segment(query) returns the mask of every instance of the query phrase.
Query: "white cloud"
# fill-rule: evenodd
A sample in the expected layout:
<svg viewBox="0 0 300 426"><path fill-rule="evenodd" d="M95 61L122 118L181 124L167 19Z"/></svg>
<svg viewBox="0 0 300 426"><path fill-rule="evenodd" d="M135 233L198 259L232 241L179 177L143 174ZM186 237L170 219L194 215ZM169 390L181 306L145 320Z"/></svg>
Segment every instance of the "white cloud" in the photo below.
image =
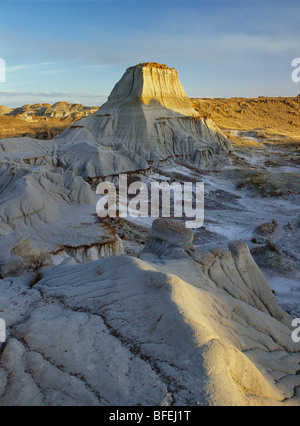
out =
<svg viewBox="0 0 300 426"><path fill-rule="evenodd" d="M49 92L31 91L25 92L27 91L7 90L4 90L0 91L0 96L7 97L15 97L13 96L22 97L58 97L62 98L67 97L75 97L73 96L81 97L100 98L98 99L105 98L109 95L105 94L93 94L87 93L65 92Z"/></svg>
<svg viewBox="0 0 300 426"><path fill-rule="evenodd" d="M7 69L8 72L12 72L25 70L34 68L44 66L48 66L53 64L53 62L41 62L43 63L27 64L21 64L13 66L8 66Z"/></svg>

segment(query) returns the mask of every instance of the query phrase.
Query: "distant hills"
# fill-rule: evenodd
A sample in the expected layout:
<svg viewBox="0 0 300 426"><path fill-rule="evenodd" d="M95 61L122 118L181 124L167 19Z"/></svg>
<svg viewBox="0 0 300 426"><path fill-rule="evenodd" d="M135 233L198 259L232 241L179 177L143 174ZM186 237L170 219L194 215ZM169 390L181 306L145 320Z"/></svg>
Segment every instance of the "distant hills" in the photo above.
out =
<svg viewBox="0 0 300 426"><path fill-rule="evenodd" d="M190 98L191 105L200 115L211 118L222 129L246 129L256 131L286 135L300 136L300 95L293 97L278 97L240 98ZM98 111L99 106L89 107L77 103L58 102L54 104L40 103L13 108L9 108L5 106L0 106L0 138L29 136L41 139L50 139L62 132L76 121Z"/></svg>
<svg viewBox="0 0 300 426"><path fill-rule="evenodd" d="M71 125L75 121L96 112L100 106L88 107L81 104L62 102L58 102L52 105L47 103L38 103L31 105L28 104L21 107L13 108L9 108L5 106L0 106L0 138L22 137L27 136L40 139L51 139Z"/></svg>
<svg viewBox="0 0 300 426"><path fill-rule="evenodd" d="M50 117L63 118L67 117L78 118L85 116L97 111L100 107L87 107L81 104L73 104L66 102L58 102L52 105L46 103L39 103L32 105L28 104L14 109L4 106L0 106L0 115L5 115L14 116L19 115L24 118L33 117Z"/></svg>

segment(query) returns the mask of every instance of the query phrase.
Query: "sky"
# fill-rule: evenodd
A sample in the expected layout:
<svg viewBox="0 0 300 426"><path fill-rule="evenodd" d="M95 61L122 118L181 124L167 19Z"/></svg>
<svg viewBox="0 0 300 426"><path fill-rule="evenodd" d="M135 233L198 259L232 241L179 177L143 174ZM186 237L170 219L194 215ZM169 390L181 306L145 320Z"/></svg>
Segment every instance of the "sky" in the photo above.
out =
<svg viewBox="0 0 300 426"><path fill-rule="evenodd" d="M90 106L103 104L128 67L147 61L163 63L178 70L181 83L190 97L226 97L295 96L300 93L300 83L292 82L292 60L300 57L300 0L159 0L34 0L0 0L0 67L5 63L6 81L2 82L0 69L0 104L12 107L36 103L54 103L58 101L77 102Z"/></svg>

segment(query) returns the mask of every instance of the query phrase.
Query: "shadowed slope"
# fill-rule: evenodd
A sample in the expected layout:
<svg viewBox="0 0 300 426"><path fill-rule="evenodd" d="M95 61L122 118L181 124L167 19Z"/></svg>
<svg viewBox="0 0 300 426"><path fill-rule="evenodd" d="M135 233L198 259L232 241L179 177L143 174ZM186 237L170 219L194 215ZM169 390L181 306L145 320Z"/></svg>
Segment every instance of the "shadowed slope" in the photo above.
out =
<svg viewBox="0 0 300 426"><path fill-rule="evenodd" d="M173 160L177 157L186 159L199 166L203 167L216 161L232 150L231 144L227 138L214 124L211 120L200 117L192 107L188 97L179 81L177 70L142 64L135 67L129 68L114 88L107 102L94 114L77 122L56 139L60 146L60 157L63 164L68 168L73 167L66 158L66 145L71 145L84 152L84 142L99 148L100 155L106 156L113 173L148 168L150 164L168 159ZM88 173L88 177L102 176L107 173L103 168L94 164L93 159L89 159L93 165ZM87 158L84 162L84 168L88 163ZM94 166L94 174L91 173Z"/></svg>
<svg viewBox="0 0 300 426"><path fill-rule="evenodd" d="M300 362L299 348L291 340L291 318L280 309L265 279L252 258L246 245L240 242L231 244L228 251L219 253L195 251L191 232L176 222L158 220L154 223L149 242L139 259L126 256L118 256L78 266L70 260L45 273L43 279L32 288L30 306L26 285L10 280L2 281L2 296L0 307L9 310L8 332L9 338L1 357L0 375L4 384L0 390L0 404L9 405L18 404L57 405L62 403L70 405L182 405L299 405L299 392L300 378L297 374ZM22 303L14 304L19 287L23 289Z"/></svg>

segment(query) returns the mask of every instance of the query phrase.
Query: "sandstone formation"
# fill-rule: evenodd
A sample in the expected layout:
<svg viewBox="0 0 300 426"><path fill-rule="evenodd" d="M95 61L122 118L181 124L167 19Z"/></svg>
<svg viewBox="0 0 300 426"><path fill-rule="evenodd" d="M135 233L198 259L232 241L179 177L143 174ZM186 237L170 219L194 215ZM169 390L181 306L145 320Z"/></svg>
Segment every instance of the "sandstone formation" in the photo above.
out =
<svg viewBox="0 0 300 426"><path fill-rule="evenodd" d="M2 140L0 146L0 277L19 274L25 272L60 263L66 257L72 257L78 262L85 262L111 255L123 254L123 247L117 235L99 224L95 223L94 213L97 200L96 194L82 178L60 168L54 154L55 148L51 141L37 141L29 138Z"/></svg>
<svg viewBox="0 0 300 426"><path fill-rule="evenodd" d="M192 107L188 97L179 81L177 71L158 64L146 63L129 68L114 88L106 103L94 114L77 122L56 138L59 148L59 156L64 167L78 174L91 177L118 173L131 170L147 169L150 165L169 160L184 159L200 167L215 163L232 150L231 143L210 119L201 117Z"/></svg>
<svg viewBox="0 0 300 426"><path fill-rule="evenodd" d="M0 115L5 115L10 113L14 110L11 108L9 108L5 106L1 105L0 106Z"/></svg>
<svg viewBox="0 0 300 426"><path fill-rule="evenodd" d="M168 250L164 253L162 247L146 249L139 259L126 256L119 256L75 266L74 261L66 261L56 268L48 271L31 290L23 279L8 279L0 281L2 294L0 309L9 308L8 325L8 341L1 353L0 376L0 405L182 405L299 405L299 372L300 356L299 347L291 341L291 318L280 309L265 279L253 260L246 245L240 242L232 243L229 251L221 253L217 249L208 262L196 262L192 256L170 256L170 248L180 248L188 254L192 249L189 231L179 224L155 222L151 239L158 239L157 230L167 228L159 240L168 242ZM23 299L16 305L20 291Z"/></svg>
<svg viewBox="0 0 300 426"><path fill-rule="evenodd" d="M31 118L34 119L38 117L53 117L62 118L73 117L77 118L83 117L97 111L99 109L96 107L87 107L80 104L71 104L67 102L58 102L52 105L50 104L43 104L25 105L21 107L13 108L8 108L0 105L0 115L20 116L25 119Z"/></svg>
<svg viewBox="0 0 300 426"><path fill-rule="evenodd" d="M300 405L300 346L292 340L292 318L278 303L267 279L254 260L244 239L252 244L252 252L265 259L259 251L266 247L284 254L281 262L295 270L295 276L283 277L293 303L288 299L285 306L291 315L299 317L299 286L292 281L299 278L299 199L296 183L290 187L291 199L274 198L271 203L258 192L249 193L246 187L236 182L250 167L269 175L264 156L256 158L231 156L231 166L208 173L204 168L227 164L228 155L232 150L229 140L209 119L203 118L192 108L174 70L159 64L145 63L128 69L111 94L107 103L94 114L79 121L54 140L39 141L28 137L0 140L0 316L7 324L7 342L0 344L0 405L90 405L154 405L158 406L223 405ZM148 187L153 181L205 182L205 227L196 230L186 229L181 220L142 218L99 219L95 213L98 198L93 184L104 178L115 181L120 172L128 172L128 180L141 179ZM63 111L65 106L59 103L56 111Z"/></svg>
<svg viewBox="0 0 300 426"><path fill-rule="evenodd" d="M229 140L209 121L200 117L192 107L187 96L178 79L177 71L158 64L141 64L135 67L129 68L113 90L108 101L98 112L77 122L61 135L52 141L38 141L31 138L22 138L4 139L0 141L0 168L1 186L0 230L3 232L2 241L8 234L13 233L5 243L8 253L0 258L2 276L10 272L12 267L7 268L8 258L20 241L26 241L28 237L17 233L30 230L30 239L40 247L40 242L36 243L34 233L37 227L60 222L62 207L67 204L96 205L96 196L83 178L103 177L139 169L145 170L161 161L183 159L201 167L212 163L228 153L232 149ZM63 116L79 110L85 113L87 108L60 102L52 106L45 104L26 105L9 113L30 116ZM42 247L47 251L43 242Z"/></svg>

